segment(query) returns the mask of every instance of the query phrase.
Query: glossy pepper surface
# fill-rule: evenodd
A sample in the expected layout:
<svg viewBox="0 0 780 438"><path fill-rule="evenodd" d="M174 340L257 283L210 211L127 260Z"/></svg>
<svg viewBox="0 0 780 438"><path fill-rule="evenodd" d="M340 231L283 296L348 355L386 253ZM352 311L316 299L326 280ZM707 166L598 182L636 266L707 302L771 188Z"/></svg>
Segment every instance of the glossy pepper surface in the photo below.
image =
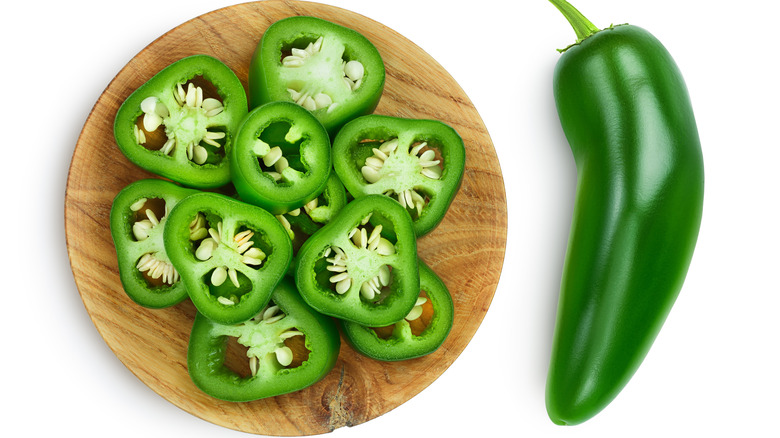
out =
<svg viewBox="0 0 780 438"><path fill-rule="evenodd" d="M226 325L217 323L197 313L191 332L187 358L189 374L194 383L205 393L222 400L241 402L255 400L296 391L312 385L324 377L335 366L340 346L339 332L334 321L313 311L300 297L292 281L284 279L276 288L268 305L249 321L240 324ZM248 367L233 364L236 370L231 368L227 358L229 338L235 338L239 344L247 348ZM240 371L247 368L249 372L245 374Z"/></svg>
<svg viewBox="0 0 780 438"><path fill-rule="evenodd" d="M230 181L230 173L225 148L231 142L239 124L247 113L247 98L242 84L230 68L215 58L204 55L194 55L177 61L162 70L132 93L119 108L114 123L114 133L118 147L130 161L146 170L188 186L198 188L212 188L222 186Z"/></svg>
<svg viewBox="0 0 780 438"><path fill-rule="evenodd" d="M355 198L375 194L384 194L397 200L412 216L417 237L427 234L438 225L444 217L460 185L465 167L465 149L462 139L454 129L440 121L408 119L373 114L360 117L348 123L339 131L333 142L334 169L347 189Z"/></svg>
<svg viewBox="0 0 780 438"><path fill-rule="evenodd" d="M446 339L453 325L454 315L453 301L445 284L424 262L420 261L420 294L412 311L400 321L390 326L382 327L367 327L347 321L341 321L344 334L351 345L361 354L378 360L389 361L409 360L429 354L437 350Z"/></svg>
<svg viewBox="0 0 780 438"><path fill-rule="evenodd" d="M162 308L172 306L187 298L187 291L178 273L170 262L164 247L164 228L169 211L182 199L197 192L160 179L146 179L134 182L119 192L113 201L110 217L110 227L117 255L119 274L124 290L131 299L140 305L150 308Z"/></svg>
<svg viewBox="0 0 780 438"><path fill-rule="evenodd" d="M165 249L173 265L181 276L191 300L201 314L210 319L221 324L234 324L246 321L255 316L268 302L274 289L287 270L292 257L292 246L286 231L273 215L262 209L219 194L201 192L182 199L170 213L164 232Z"/></svg>
<svg viewBox="0 0 780 438"><path fill-rule="evenodd" d="M306 240L298 253L295 280L301 295L308 304L321 313L368 326L380 326L392 324L404 318L413 308L419 292L419 277L415 235L410 217L398 203L385 196L373 195L355 200L345 206L337 216Z"/></svg>
<svg viewBox="0 0 780 438"><path fill-rule="evenodd" d="M573 24L580 41L565 50L555 68L553 88L560 121L572 150L578 171L576 197L571 232L565 260L546 394L548 415L555 423L572 425L588 420L609 404L630 379L650 349L682 286L694 250L702 214L704 178L702 153L691 103L682 76L663 44L646 31L633 25L619 25L600 31L565 1L551 0Z"/></svg>
<svg viewBox="0 0 780 438"><path fill-rule="evenodd" d="M249 75L249 89L250 105L254 107L273 101L295 102L312 112L332 136L345 123L355 117L373 112L381 97L385 80L384 64L378 51L370 41L356 31L319 18L304 16L295 16L277 21L267 29L257 47L250 64Z"/></svg>
<svg viewBox="0 0 780 438"><path fill-rule="evenodd" d="M331 147L328 133L317 119L308 111L294 103L284 102L270 102L252 110L238 128L235 140L228 150L233 184L242 200L261 207L276 215L286 213L299 208L319 196L324 189L331 172Z"/></svg>

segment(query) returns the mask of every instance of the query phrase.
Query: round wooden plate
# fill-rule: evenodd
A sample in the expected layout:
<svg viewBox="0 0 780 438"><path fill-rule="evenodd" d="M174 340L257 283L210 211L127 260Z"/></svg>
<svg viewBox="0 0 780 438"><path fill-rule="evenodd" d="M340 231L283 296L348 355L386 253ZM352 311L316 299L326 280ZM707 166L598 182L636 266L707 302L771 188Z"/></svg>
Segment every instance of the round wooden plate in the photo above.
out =
<svg viewBox="0 0 780 438"><path fill-rule="evenodd" d="M486 128L472 103L451 76L430 55L394 31L357 13L321 4L285 1L266 1L235 5L200 16L169 31L140 52L117 75L97 101L76 144L67 183L65 210L67 244L71 265L82 300L98 331L115 354L139 379L171 403L203 419L225 427L251 433L285 436L325 433L339 427L357 425L388 412L422 391L449 367L470 341L487 311L499 279L505 251L507 221L505 192L498 160ZM116 256L109 229L109 212L114 196L131 181L153 176L130 163L115 146L112 128L116 111L127 96L162 68L183 57L200 53L212 55L230 66L246 86L250 58L265 29L275 21L293 15L312 15L355 29L372 41L383 57L387 73L385 90L376 113L401 117L438 119L453 126L464 139L467 150L466 170L460 190L440 227L418 241L420 257L444 280L453 297L456 311L454 326L446 342L435 353L422 358L396 363L383 363L359 355L343 341L337 365L321 382L295 393L247 403L231 403L213 399L198 390L188 376L186 362L188 336L196 310L189 300L169 309L149 310L134 304L124 293L118 275Z"/></svg>

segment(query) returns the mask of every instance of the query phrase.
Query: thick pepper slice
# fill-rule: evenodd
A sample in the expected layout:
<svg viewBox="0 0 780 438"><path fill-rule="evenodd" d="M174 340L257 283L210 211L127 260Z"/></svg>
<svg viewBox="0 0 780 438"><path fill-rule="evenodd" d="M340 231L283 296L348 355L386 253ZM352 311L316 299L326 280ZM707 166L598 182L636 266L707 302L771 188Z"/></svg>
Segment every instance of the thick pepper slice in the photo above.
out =
<svg viewBox="0 0 780 438"><path fill-rule="evenodd" d="M465 167L465 149L462 139L453 128L439 121L405 119L379 115L367 115L351 121L340 130L333 142L334 169L348 191L356 198L373 194L384 194L397 200L413 218L415 231L418 237L432 231L443 219L460 185Z"/></svg>
<svg viewBox="0 0 780 438"><path fill-rule="evenodd" d="M231 143L237 127L247 113L247 100L243 86L234 73L221 61L205 55L194 55L175 62L165 68L132 93L119 108L114 123L114 133L118 147L131 162L149 171L188 186L199 188L212 188L224 185L230 181L230 171L225 149Z"/></svg>
<svg viewBox="0 0 780 438"><path fill-rule="evenodd" d="M346 122L360 115L372 113L381 98L385 79L385 68L380 54L370 41L356 31L315 17L295 16L277 21L268 28L259 43L251 61L249 72L249 94L251 107L274 101L294 102L311 111L332 135Z"/></svg>
<svg viewBox="0 0 780 438"><path fill-rule="evenodd" d="M575 28L579 41L565 51L555 67L553 89L561 124L571 147L578 171L578 180L572 226L564 266L546 394L549 417L557 424L578 424L596 415L613 400L639 367L662 326L682 286L695 247L702 214L704 179L702 152L694 116L683 77L665 47L647 31L632 25L615 26L600 31L566 1L552 0Z"/></svg>
<svg viewBox="0 0 780 438"><path fill-rule="evenodd" d="M343 332L354 349L364 355L378 360L389 361L407 360L427 355L437 350L445 340L453 325L454 311L453 301L445 284L424 262L420 261L420 294L411 312L400 321L391 326L381 327L367 327L347 321L342 321Z"/></svg>
<svg viewBox="0 0 780 438"><path fill-rule="evenodd" d="M292 211L317 198L324 189L331 172L331 148L328 133L311 113L300 106L287 102L272 102L253 109L239 127L232 147L228 148L233 183L242 200L261 207L276 215Z"/></svg>
<svg viewBox="0 0 780 438"><path fill-rule="evenodd" d="M307 387L322 379L335 365L340 347L339 333L334 321L314 311L300 298L292 281L284 280L278 284L268 305L249 321L235 325L222 325L197 313L191 332L187 357L189 374L197 387L210 396L227 401L240 402L255 400L296 391ZM229 338L235 338L238 344L246 347L245 365L235 370L231 369L228 357ZM247 368L245 376L240 370Z"/></svg>
<svg viewBox="0 0 780 438"><path fill-rule="evenodd" d="M267 303L275 287L287 270L292 256L292 246L286 231L273 215L258 207L238 201L223 195L202 192L190 196L179 202L170 214L164 232L165 247L172 264L180 274L192 301L200 313L216 322L224 324L236 324L253 318Z"/></svg>
<svg viewBox="0 0 780 438"><path fill-rule="evenodd" d="M296 283L303 298L315 309L321 313L368 326L380 326L392 324L404 318L413 308L419 292L419 276L416 249L416 241L410 217L398 203L385 196L375 195L364 197L347 204L338 215L308 239L301 248L297 256Z"/></svg>
<svg viewBox="0 0 780 438"><path fill-rule="evenodd" d="M187 298L187 291L178 273L171 263L164 248L163 232L170 210L182 199L197 192L191 189L186 189L167 181L156 179L147 179L134 182L120 191L114 199L110 215L110 227L117 255L120 280L127 295L138 304L150 308L165 308L176 304Z"/></svg>

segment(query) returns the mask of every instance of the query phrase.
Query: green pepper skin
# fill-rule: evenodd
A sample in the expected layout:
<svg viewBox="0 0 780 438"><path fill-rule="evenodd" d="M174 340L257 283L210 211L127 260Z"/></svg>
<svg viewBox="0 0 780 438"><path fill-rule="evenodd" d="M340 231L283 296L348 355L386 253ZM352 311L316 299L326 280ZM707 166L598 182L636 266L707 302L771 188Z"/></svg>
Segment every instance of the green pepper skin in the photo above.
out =
<svg viewBox="0 0 780 438"><path fill-rule="evenodd" d="M452 327L454 318L454 308L452 299L446 286L433 270L420 260L419 264L420 276L420 289L425 292L433 307L433 317L423 332L417 336L412 333L409 322L405 319L396 323L391 336L387 339L381 339L372 328L346 321L340 321L346 338L355 350L366 356L377 360L388 361L396 361L407 360L424 356L436 351L446 339Z"/></svg>
<svg viewBox="0 0 780 438"><path fill-rule="evenodd" d="M570 144L578 171L576 196L571 233L566 254L546 392L546 403L549 416L555 424L572 425L584 422L605 408L618 394L643 361L678 296L692 258L702 216L704 177L702 153L693 112L683 78L669 53L653 35L636 26L622 25L596 32L564 51L554 71L554 95L562 128Z"/></svg>
<svg viewBox="0 0 780 438"><path fill-rule="evenodd" d="M383 195L372 195L355 200L346 205L337 216L306 240L297 255L295 280L302 297L309 305L320 313L364 325L376 327L393 324L404 318L413 308L420 290L416 240L410 216L398 203ZM349 235L351 230L363 227L362 222L370 215L370 225L382 226L381 237L394 243L394 254L381 255L376 252L357 245ZM346 271L351 279L351 285L348 290L340 294L333 289L332 276L339 273L329 271L329 260L336 256L329 250L333 247L341 248L346 254ZM377 276L382 266L389 266L392 274L390 283L384 288L386 293L380 301L365 299L361 291L363 284Z"/></svg>
<svg viewBox="0 0 780 438"><path fill-rule="evenodd" d="M242 200L261 207L276 215L297 209L318 196L324 189L331 172L331 152L330 141L327 131L311 113L300 106L287 102L271 102L251 110L238 129L235 142L228 150L233 184ZM260 164L263 156L273 147L280 147L283 152L282 158L292 164L280 172L281 181L277 182L265 171L270 169Z"/></svg>
<svg viewBox="0 0 780 438"><path fill-rule="evenodd" d="M166 67L137 89L126 99L117 112L114 123L115 139L120 150L131 162L144 169L187 186L197 188L214 188L222 186L230 182L229 162L223 149L232 142L236 129L248 111L247 98L243 86L232 70L220 61L207 55L195 55L178 60ZM200 145L210 150L207 161L199 166L189 159L187 148L182 142L190 140L191 133L187 133L185 138L166 129L167 138L177 137L178 142L170 153L166 154L159 150L151 150L139 143L135 133L137 119L144 116L141 105L145 98L156 96L183 124L191 127L197 132L206 129L225 132L221 147L214 147L201 141ZM216 89L223 106L222 112L211 117L195 116L192 110L180 110L175 96L178 83L183 84L196 77L201 77L210 82ZM187 131L183 128L176 133Z"/></svg>
<svg viewBox="0 0 780 438"><path fill-rule="evenodd" d="M292 87L303 87L304 92L324 92L332 97L337 106L317 109L311 111L333 137L344 123L358 116L373 112L381 97L385 80L385 69L381 56L374 45L361 34L353 30L319 18L304 16L294 16L277 21L266 30L257 47L250 64L249 73L249 99L251 108L273 101L295 102L288 90ZM305 66L292 69L281 66L282 53L288 53L292 47L303 49L308 43L313 42L323 36L323 50L327 57L318 68L308 70ZM342 78L337 75L343 71L342 60L355 60L363 63L364 75L361 85L347 97L340 91L343 85Z"/></svg>
<svg viewBox="0 0 780 438"><path fill-rule="evenodd" d="M436 120L408 119L372 114L352 120L339 131L333 142L334 170L352 196L358 198L368 195L392 192L395 199L402 191L413 190L429 199L419 215L412 206L408 208L413 217L415 232L420 237L430 232L442 221L460 186L465 167L465 147L462 139L454 129L446 124ZM436 180L421 174L422 167L413 160L409 161L409 152L413 144L424 142L440 151L442 175ZM377 141L398 139L398 146L379 172L381 179L375 182L368 182L361 172L368 158L372 156L372 150L379 146Z"/></svg>
<svg viewBox="0 0 780 438"><path fill-rule="evenodd" d="M150 229L146 238L138 241L132 229L140 214L131 209L131 205L143 199L160 199L164 201L166 211L170 211L180 200L197 192L160 179L146 179L133 182L118 193L113 202L110 214L110 228L116 251L120 280L127 295L136 303L147 308L163 308L175 305L187 298L187 292L183 282L179 280L172 283L153 286L147 281L137 267L140 259L146 254L154 254L155 258L164 262L169 262L164 246L163 235L167 216L162 216L154 227Z"/></svg>
<svg viewBox="0 0 780 438"><path fill-rule="evenodd" d="M165 248L172 263L181 276L191 300L201 314L214 321L223 324L235 324L246 321L255 316L268 302L274 289L287 270L292 258L292 245L286 231L274 216L262 209L219 194L201 192L182 199L170 213L164 232ZM218 229L217 223L221 222L222 232L218 246L207 260L199 259L195 254L203 243L202 239L190 240L190 225L199 213L205 216L210 228ZM252 237L253 247L264 251L265 257L259 268L242 263L242 256L236 252L235 235L247 228L254 233ZM238 289L228 280L215 286L211 276L217 267L234 268L240 275ZM236 299L232 305L220 302L219 298Z"/></svg>
<svg viewBox="0 0 780 438"><path fill-rule="evenodd" d="M232 402L246 402L301 390L321 380L335 365L340 347L340 339L337 327L333 320L314 311L300 298L292 281L284 280L278 284L271 298L273 302L287 316L271 324L264 322L258 324L248 323L230 326L216 323L198 312L192 327L187 357L189 375L198 388L213 397ZM260 362L258 373L254 376L242 377L224 365L229 337L243 337L250 348L260 348L276 340L271 338L288 329L294 329L305 334L305 346L309 351L308 359L298 367L284 368L272 358L268 350Z"/></svg>

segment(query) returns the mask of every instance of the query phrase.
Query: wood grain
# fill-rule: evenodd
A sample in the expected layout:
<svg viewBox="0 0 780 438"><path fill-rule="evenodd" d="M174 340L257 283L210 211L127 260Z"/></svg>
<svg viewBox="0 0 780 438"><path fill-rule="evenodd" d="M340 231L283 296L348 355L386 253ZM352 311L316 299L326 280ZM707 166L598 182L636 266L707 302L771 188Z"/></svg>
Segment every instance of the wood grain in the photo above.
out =
<svg viewBox="0 0 780 438"><path fill-rule="evenodd" d="M200 16L169 31L140 52L121 70L99 98L85 124L75 148L67 184L65 210L67 246L76 283L87 310L100 334L119 359L143 382L171 403L201 418L227 428L264 435L292 436L324 433L340 427L357 425L390 411L425 389L452 364L474 335L489 306L498 283L505 250L507 219L503 180L495 150L480 116L462 89L442 67L421 49L386 26L352 12L321 4L287 1L269 1L235 5ZM357 30L374 43L383 57L388 72L385 91L376 113L402 117L439 119L451 125L463 136L467 149L466 170L460 191L440 227L419 241L419 254L446 283L456 304L455 325L443 347L430 356L398 363L384 363L359 356L344 342L337 365L325 379L303 391L249 403L232 403L216 400L200 392L192 383L186 370L186 350L195 308L189 301L165 310L150 310L135 305L122 291L109 226L109 213L112 200L119 190L134 180L153 176L130 163L119 151L114 142L112 126L117 107L134 90L162 68L182 57L199 53L215 56L231 67L246 86L249 61L259 39L271 23L291 15L314 15Z"/></svg>

